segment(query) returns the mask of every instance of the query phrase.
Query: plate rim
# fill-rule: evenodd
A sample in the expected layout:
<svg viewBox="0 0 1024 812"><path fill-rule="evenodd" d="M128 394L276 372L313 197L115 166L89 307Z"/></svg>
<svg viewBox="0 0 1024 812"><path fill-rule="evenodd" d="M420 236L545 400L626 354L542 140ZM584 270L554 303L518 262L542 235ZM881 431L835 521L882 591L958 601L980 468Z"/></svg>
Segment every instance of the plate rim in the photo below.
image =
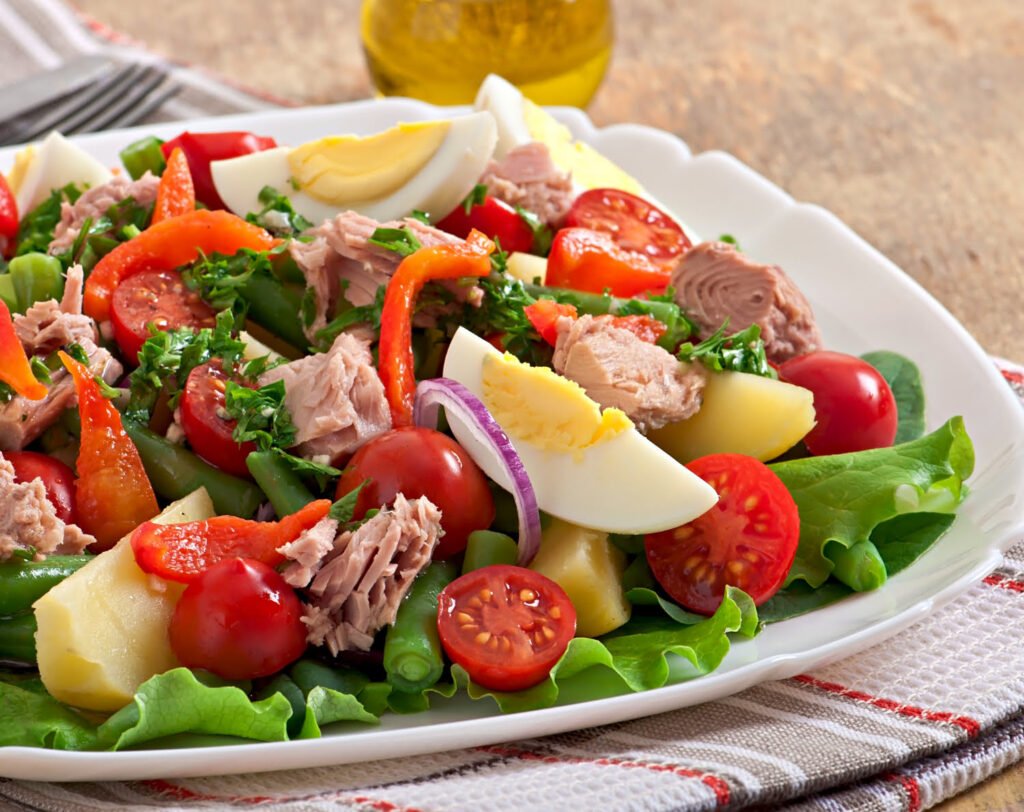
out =
<svg viewBox="0 0 1024 812"><path fill-rule="evenodd" d="M1004 552L1024 533L1024 515L984 540L975 563L939 590L864 628L807 650L757 659L729 670L643 692L632 693L513 714L490 713L474 718L328 735L320 739L277 742L251 742L210 747L89 752L59 751L29 747L0 747L0 778L56 781L105 780L188 777L356 763L381 758L401 757L552 734L660 713L729 696L764 681L785 678L853 654L893 636L966 591L998 565ZM883 269L888 279L907 286L906 291L956 332L957 343L966 347L975 360L991 365L990 379L1016 425L1016 433L1024 437L1024 414L1010 388L1000 381L994 364L970 333L934 296L830 211L816 204L799 201L731 154L717 150L693 154L681 137L644 124L620 123L598 128L583 111L573 108L550 108L577 136L591 142L608 136L655 137L664 148L675 147L683 163L724 161L784 204L767 218L762 229L768 232L773 221L795 211L823 217ZM83 146L144 134L179 131L184 127L260 127L262 122L327 119L335 112L357 117L363 111L392 109L399 115L410 113L434 117L467 111L467 107L441 108L413 99L393 98L299 108L257 111L138 126L71 138ZM0 167L6 166L17 147L0 148ZM362 745L372 742L372 757L365 757ZM715 694L692 702L688 695ZM877 592L847 600L870 600ZM1018 478L1024 481L1024 471L1017 470ZM771 628L785 627L787 620ZM386 745L387 754L377 752Z"/></svg>

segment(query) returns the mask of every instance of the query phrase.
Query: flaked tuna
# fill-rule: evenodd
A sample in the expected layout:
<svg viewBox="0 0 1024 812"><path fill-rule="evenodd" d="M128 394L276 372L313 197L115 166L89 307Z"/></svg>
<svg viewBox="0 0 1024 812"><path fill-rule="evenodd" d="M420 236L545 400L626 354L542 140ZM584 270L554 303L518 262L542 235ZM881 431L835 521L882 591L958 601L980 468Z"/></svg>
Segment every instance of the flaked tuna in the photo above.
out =
<svg viewBox="0 0 1024 812"><path fill-rule="evenodd" d="M425 497L409 500L399 493L392 508L383 510L354 531L338 532L338 523L328 517L279 551L294 562L284 572L285 579L294 586L304 589L309 600L302 619L308 628L307 640L312 644L325 646L334 654L350 649L369 650L376 631L394 622L400 604L415 578L428 563L442 531L440 510Z"/></svg>
<svg viewBox="0 0 1024 812"><path fill-rule="evenodd" d="M672 275L671 283L675 290L676 301L699 327L702 335L711 335L728 319L728 333L742 330L755 323L760 326L768 358L776 363L818 349L822 342L809 302L779 266L756 263L727 243L706 241L686 253Z"/></svg>
<svg viewBox="0 0 1024 812"><path fill-rule="evenodd" d="M32 551L37 561L49 554L78 554L96 539L73 524L65 524L56 514L54 507L47 497L42 479L36 478L28 482L16 482L14 467L0 452L0 561L8 560L16 551Z"/></svg>
<svg viewBox="0 0 1024 812"><path fill-rule="evenodd" d="M259 380L261 386L282 379L286 389L285 404L297 429L297 451L308 459L325 459L333 464L353 452L365 442L391 428L391 418L383 387L374 365L368 342L343 332L336 339L328 352L308 356L274 368L263 374Z"/></svg>
<svg viewBox="0 0 1024 812"><path fill-rule="evenodd" d="M47 250L51 254L60 254L72 246L87 218L95 221L105 215L110 207L122 202L130 197L139 205L144 207L155 203L160 179L147 171L142 177L134 181L122 175L115 175L110 181L85 191L73 205L67 202L62 203L61 218L55 229L54 237Z"/></svg>
<svg viewBox="0 0 1024 812"><path fill-rule="evenodd" d="M82 343L85 339L94 344L99 340L94 320L82 314L83 292L83 269L78 263L68 270L63 297L59 303L52 299L34 303L24 314L15 315L13 320L16 333L29 355L47 355L55 350L73 343Z"/></svg>
<svg viewBox="0 0 1024 812"><path fill-rule="evenodd" d="M556 167L551 159L547 146L540 142L531 142L514 148L500 161L491 161L480 180L485 185L492 196L514 207L519 206L535 214L547 225L556 226L563 220L572 204L574 195L570 176Z"/></svg>
<svg viewBox="0 0 1024 812"><path fill-rule="evenodd" d="M610 317L584 315L578 318L562 317L557 322L557 341L552 363L556 371L583 387L589 396L605 408L620 408L644 432L686 419L699 410L707 375L700 364L684 364L663 348L641 339L632 332L614 326Z"/></svg>

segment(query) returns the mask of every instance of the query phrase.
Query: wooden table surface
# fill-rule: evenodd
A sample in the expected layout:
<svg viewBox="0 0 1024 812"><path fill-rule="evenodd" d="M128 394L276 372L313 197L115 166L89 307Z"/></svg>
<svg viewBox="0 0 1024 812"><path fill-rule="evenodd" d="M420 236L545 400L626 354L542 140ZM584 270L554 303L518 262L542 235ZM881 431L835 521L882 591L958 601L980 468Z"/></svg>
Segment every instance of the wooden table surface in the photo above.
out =
<svg viewBox="0 0 1024 812"><path fill-rule="evenodd" d="M795 196L830 209L934 294L990 352L1024 363L1024 346L1019 339L1024 301L1024 4L1018 0L820 0L812 4L786 0L617 0L616 49L605 81L588 111L597 124L637 121L678 133L694 150L721 149L732 153ZM304 104L360 99L372 93L358 40L358 0L177 0L154 11L146 4L107 0L76 0L81 10L168 56L192 62L258 89ZM1024 768L1016 768L941 808L947 811L1024 808Z"/></svg>

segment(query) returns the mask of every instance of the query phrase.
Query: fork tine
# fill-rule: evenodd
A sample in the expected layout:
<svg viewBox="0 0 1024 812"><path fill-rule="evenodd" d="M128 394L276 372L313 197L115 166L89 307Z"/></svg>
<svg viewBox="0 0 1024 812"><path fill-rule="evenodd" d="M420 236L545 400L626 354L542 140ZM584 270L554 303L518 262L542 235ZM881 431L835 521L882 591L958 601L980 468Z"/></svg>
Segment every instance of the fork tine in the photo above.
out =
<svg viewBox="0 0 1024 812"><path fill-rule="evenodd" d="M115 122L111 122L108 126L115 124L120 127L131 126L143 120L169 100L182 91L183 87L175 81L169 79L155 92L140 104L127 111L124 116Z"/></svg>
<svg viewBox="0 0 1024 812"><path fill-rule="evenodd" d="M72 119L81 111L97 101L101 101L119 92L121 87L137 73L139 65L127 65L117 70L79 93L74 94L65 101L52 106L47 114L38 117L26 116L23 123L12 123L5 133L3 141L4 145L31 141L54 129L60 129L68 120Z"/></svg>
<svg viewBox="0 0 1024 812"><path fill-rule="evenodd" d="M136 107L145 99L160 88L167 78L166 73L158 69L149 76L135 85L119 99L108 105L99 111L96 116L82 124L77 131L82 133L93 132L107 128L115 124L123 124L127 118L131 117ZM161 96L162 92L155 95Z"/></svg>
<svg viewBox="0 0 1024 812"><path fill-rule="evenodd" d="M126 75L108 89L108 92L63 121L61 125L65 133L80 133L96 116L102 116L109 107L119 105L127 99L138 97L140 89L143 96L161 82L164 76L162 70L153 66L145 66L135 65L132 72Z"/></svg>

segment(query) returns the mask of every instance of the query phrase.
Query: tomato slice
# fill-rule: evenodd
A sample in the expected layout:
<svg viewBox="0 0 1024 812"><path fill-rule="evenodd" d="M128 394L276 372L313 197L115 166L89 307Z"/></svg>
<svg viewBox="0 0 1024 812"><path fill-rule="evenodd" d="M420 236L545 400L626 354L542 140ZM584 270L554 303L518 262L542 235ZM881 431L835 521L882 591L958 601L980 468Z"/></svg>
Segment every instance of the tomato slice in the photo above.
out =
<svg viewBox="0 0 1024 812"><path fill-rule="evenodd" d="M224 416L226 382L233 379L223 369L219 361L211 361L193 369L189 375L181 398L180 409L181 424L188 442L194 452L211 464L228 473L241 477L250 477L246 462L247 455L256 450L256 443L249 441L239 444L232 436L238 421Z"/></svg>
<svg viewBox="0 0 1024 812"><path fill-rule="evenodd" d="M57 517L66 523L77 523L74 508L74 490L75 476L73 470L67 465L59 460L39 452L27 451L3 451L3 457L13 466L15 473L15 481L26 483L38 478L42 481L47 498L53 506Z"/></svg>
<svg viewBox="0 0 1024 812"><path fill-rule="evenodd" d="M476 683L492 690L513 691L528 688L542 681L565 651L576 629L576 612L564 590L555 582L537 572L511 565L492 565L468 573L450 583L439 595L438 630L442 645L450 659L464 668Z"/></svg>
<svg viewBox="0 0 1024 812"><path fill-rule="evenodd" d="M813 455L838 454L891 446L898 430L898 408L890 386L875 368L861 358L831 351L818 351L787 360L778 367L779 379L807 389L813 393L816 425L804 438L804 444Z"/></svg>
<svg viewBox="0 0 1024 812"><path fill-rule="evenodd" d="M125 358L134 362L143 344L150 336L150 325L162 331L188 326L198 328L215 326L215 312L194 292L188 289L179 272L152 270L127 278L115 289L111 306L111 319L115 338Z"/></svg>
<svg viewBox="0 0 1024 812"><path fill-rule="evenodd" d="M670 270L692 245L680 226L666 213L649 202L635 195L616 189L599 188L586 191L577 197L565 219L565 226L587 228L609 234L619 247L642 255L657 265Z"/></svg>
<svg viewBox="0 0 1024 812"><path fill-rule="evenodd" d="M663 293L670 281L670 272L654 263L642 254L622 249L608 233L581 228L563 228L555 236L548 259L545 285L597 293L607 290L614 296L629 298L645 292Z"/></svg>
<svg viewBox="0 0 1024 812"><path fill-rule="evenodd" d="M782 482L766 465L752 457L738 454L715 454L699 458L687 464L687 468L710 484L719 495L719 501L710 510L686 525L646 536L645 549L648 563L656 580L677 603L695 612L711 616L721 603L726 585L732 585L748 593L758 606L780 589L796 555L800 525L796 504Z"/></svg>
<svg viewBox="0 0 1024 812"><path fill-rule="evenodd" d="M522 217L509 205L488 195L481 204L472 206L468 213L462 204L437 223L437 228L464 239L475 229L499 243L502 250L509 253L516 252L528 252L532 249L534 238L533 231Z"/></svg>
<svg viewBox="0 0 1024 812"><path fill-rule="evenodd" d="M558 303L550 299L539 299L532 304L523 309L530 322L543 340L553 347L557 340L557 322L560 317L565 316L577 318L577 310L574 305Z"/></svg>

